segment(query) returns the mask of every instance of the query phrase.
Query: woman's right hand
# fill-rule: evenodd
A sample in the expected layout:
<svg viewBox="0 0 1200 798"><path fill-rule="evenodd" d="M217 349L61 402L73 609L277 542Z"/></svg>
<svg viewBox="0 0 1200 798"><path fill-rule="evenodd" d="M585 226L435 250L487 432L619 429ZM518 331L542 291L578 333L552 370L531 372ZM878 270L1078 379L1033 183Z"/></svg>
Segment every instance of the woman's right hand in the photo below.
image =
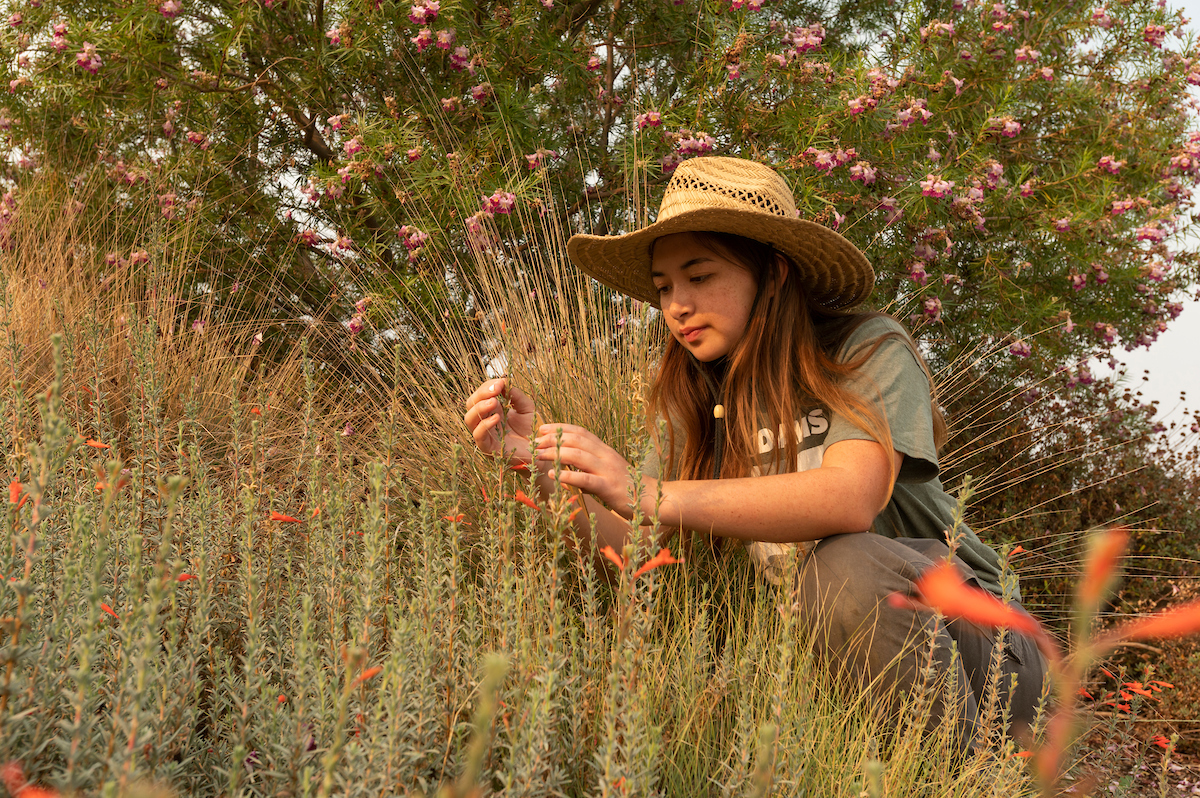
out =
<svg viewBox="0 0 1200 798"><path fill-rule="evenodd" d="M529 444L535 413L535 403L520 390L509 385L507 378L498 378L482 383L467 400L464 420L478 448L483 452L490 455L500 454L502 429L505 455L512 464L529 464L532 460Z"/></svg>

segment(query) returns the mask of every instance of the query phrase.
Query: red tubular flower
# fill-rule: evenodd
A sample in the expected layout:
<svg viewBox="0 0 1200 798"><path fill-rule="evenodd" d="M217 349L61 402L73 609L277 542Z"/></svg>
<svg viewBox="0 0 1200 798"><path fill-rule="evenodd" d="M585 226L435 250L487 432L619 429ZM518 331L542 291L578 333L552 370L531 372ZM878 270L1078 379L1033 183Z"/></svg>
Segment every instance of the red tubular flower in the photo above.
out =
<svg viewBox="0 0 1200 798"><path fill-rule="evenodd" d="M535 510L540 509L536 501L524 493L522 490L518 489L514 495L515 500Z"/></svg>
<svg viewBox="0 0 1200 798"><path fill-rule="evenodd" d="M119 620L119 616L115 612L107 603L101 603L100 608L101 606L102 611L114 618Z"/></svg>
<svg viewBox="0 0 1200 798"><path fill-rule="evenodd" d="M291 516L276 511L272 511L269 520L287 523L300 523L300 520Z"/></svg>
<svg viewBox="0 0 1200 798"><path fill-rule="evenodd" d="M624 569L625 563L622 557L616 553L612 546L605 546L599 551L603 556L615 565L619 569Z"/></svg>
<svg viewBox="0 0 1200 798"><path fill-rule="evenodd" d="M923 599L931 606L950 618L961 618L988 627L1006 627L1033 636L1039 635L1040 629L1035 620L998 600L989 593L966 585L956 567L947 561L928 570L917 580L916 585Z"/></svg>
<svg viewBox="0 0 1200 798"><path fill-rule="evenodd" d="M356 687L372 678L382 672L382 666L374 666L364 671L356 678L352 684L352 687Z"/></svg>
<svg viewBox="0 0 1200 798"><path fill-rule="evenodd" d="M671 556L669 548L662 548L660 552L640 567L633 575L634 579L662 565L683 563L683 559L677 559Z"/></svg>
<svg viewBox="0 0 1200 798"><path fill-rule="evenodd" d="M1108 530L1096 539L1086 565L1085 576L1079 587L1079 598L1088 605L1098 602L1110 583L1114 571L1128 544L1128 534L1123 527L1116 527Z"/></svg>
<svg viewBox="0 0 1200 798"><path fill-rule="evenodd" d="M1152 742L1156 745L1164 749L1169 749L1171 744L1170 739L1163 735L1157 735L1152 738Z"/></svg>
<svg viewBox="0 0 1200 798"><path fill-rule="evenodd" d="M10 504L15 504L19 501L23 488L22 483L14 479L9 486Z"/></svg>
<svg viewBox="0 0 1200 798"><path fill-rule="evenodd" d="M1162 638L1174 638L1200 633L1200 600L1195 600L1174 607L1168 610L1129 623L1102 638L1107 642L1115 642Z"/></svg>
<svg viewBox="0 0 1200 798"><path fill-rule="evenodd" d="M111 449L111 445L99 442L98 440L88 439L85 443L86 446L93 448L100 449L104 450Z"/></svg>
<svg viewBox="0 0 1200 798"><path fill-rule="evenodd" d="M186 573L182 573L176 577L176 581L180 582L184 582L199 578L194 574Z"/></svg>

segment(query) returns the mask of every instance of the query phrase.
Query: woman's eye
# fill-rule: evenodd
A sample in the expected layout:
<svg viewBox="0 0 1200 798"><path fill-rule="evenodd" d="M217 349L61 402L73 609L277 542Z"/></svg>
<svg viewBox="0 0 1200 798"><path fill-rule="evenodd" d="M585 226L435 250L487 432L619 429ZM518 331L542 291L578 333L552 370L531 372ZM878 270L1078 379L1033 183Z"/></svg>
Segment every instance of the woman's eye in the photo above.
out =
<svg viewBox="0 0 1200 798"><path fill-rule="evenodd" d="M695 275L690 278L690 281L694 283L699 283L703 282L708 279L711 275L704 274L702 275Z"/></svg>
<svg viewBox="0 0 1200 798"><path fill-rule="evenodd" d="M668 290L670 286L664 285L662 286L657 286L656 289L660 295L664 293Z"/></svg>

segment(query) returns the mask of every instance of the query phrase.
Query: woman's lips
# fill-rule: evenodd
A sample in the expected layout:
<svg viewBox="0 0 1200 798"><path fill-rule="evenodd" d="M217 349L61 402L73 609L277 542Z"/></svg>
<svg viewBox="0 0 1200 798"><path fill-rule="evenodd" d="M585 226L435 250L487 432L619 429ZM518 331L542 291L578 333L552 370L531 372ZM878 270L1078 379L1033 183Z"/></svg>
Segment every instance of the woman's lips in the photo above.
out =
<svg viewBox="0 0 1200 798"><path fill-rule="evenodd" d="M686 328L681 330L681 334L685 341L690 343L695 341L707 328L705 326Z"/></svg>

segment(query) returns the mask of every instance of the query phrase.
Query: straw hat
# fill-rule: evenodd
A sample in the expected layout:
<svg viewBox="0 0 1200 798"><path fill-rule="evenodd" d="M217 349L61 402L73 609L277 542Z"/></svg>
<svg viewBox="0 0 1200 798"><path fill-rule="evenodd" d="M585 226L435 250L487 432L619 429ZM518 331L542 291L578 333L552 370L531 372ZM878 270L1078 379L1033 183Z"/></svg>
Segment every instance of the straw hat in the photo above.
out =
<svg viewBox="0 0 1200 798"><path fill-rule="evenodd" d="M753 161L738 158L713 156L688 159L678 166L667 187L655 223L634 232L615 236L573 235L568 242L568 256L582 270L600 282L630 297L659 306L658 293L651 279L650 245L658 238L675 233L707 231L736 234L770 244L793 261L810 296L817 304L831 308L847 308L859 304L871 293L875 273L864 255L851 242L824 226L798 218L794 198L786 182L773 169Z"/></svg>

